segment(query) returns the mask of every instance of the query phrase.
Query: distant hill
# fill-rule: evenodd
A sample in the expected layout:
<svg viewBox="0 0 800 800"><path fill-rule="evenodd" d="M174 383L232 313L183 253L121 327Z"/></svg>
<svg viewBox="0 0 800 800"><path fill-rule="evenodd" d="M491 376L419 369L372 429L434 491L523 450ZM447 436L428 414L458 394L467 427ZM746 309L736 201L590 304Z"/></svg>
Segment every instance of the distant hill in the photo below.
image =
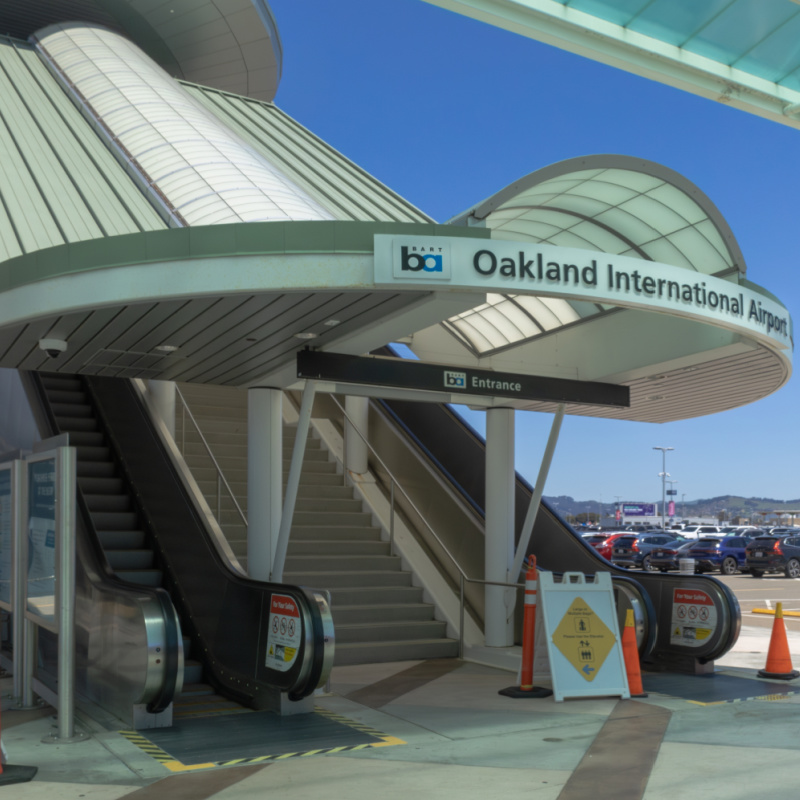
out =
<svg viewBox="0 0 800 800"><path fill-rule="evenodd" d="M790 500L781 500L759 497L746 498L741 496L726 495L712 498L682 502L676 500L676 512L678 516L693 517L717 517L724 511L727 519L738 516L749 516L762 512L767 513L774 512L783 513L800 510L800 499ZM601 502L597 500L576 500L570 496L545 496L548 503L556 509L562 516L584 514L599 514L604 517L613 515L615 508L615 502ZM638 501L660 503L660 499L632 497L625 500L632 502Z"/></svg>

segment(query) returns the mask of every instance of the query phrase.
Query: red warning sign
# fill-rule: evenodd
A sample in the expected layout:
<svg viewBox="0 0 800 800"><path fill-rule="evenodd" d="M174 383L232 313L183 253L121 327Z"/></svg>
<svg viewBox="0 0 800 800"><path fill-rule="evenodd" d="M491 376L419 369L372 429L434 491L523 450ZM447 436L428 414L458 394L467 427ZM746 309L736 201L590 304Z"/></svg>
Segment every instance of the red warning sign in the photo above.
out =
<svg viewBox="0 0 800 800"><path fill-rule="evenodd" d="M717 623L717 610L711 597L705 591L696 589L673 589L673 600L670 643L691 647L698 647L714 633Z"/></svg>
<svg viewBox="0 0 800 800"><path fill-rule="evenodd" d="M297 657L301 643L302 628L299 608L291 596L275 594L271 598L266 659L266 666L281 671L287 671L294 663Z"/></svg>

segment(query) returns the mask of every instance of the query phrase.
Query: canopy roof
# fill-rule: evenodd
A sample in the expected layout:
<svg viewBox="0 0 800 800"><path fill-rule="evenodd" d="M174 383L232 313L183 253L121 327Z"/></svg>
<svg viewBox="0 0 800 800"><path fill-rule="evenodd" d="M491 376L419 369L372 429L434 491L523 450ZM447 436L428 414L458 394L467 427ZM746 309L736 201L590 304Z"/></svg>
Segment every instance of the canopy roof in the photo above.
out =
<svg viewBox="0 0 800 800"><path fill-rule="evenodd" d="M719 277L746 273L744 258L727 223L709 198L681 175L658 164L625 156L599 155L568 160L527 175L451 221L455 224L490 228L493 238L529 241L635 257L673 265ZM613 310L607 305L520 295L489 295L487 302L443 323L444 327L476 355L486 355Z"/></svg>
<svg viewBox="0 0 800 800"><path fill-rule="evenodd" d="M677 2L673 0L425 0L430 3L561 48L794 127L800 127L800 7L795 0L704 0L700 2Z"/></svg>
<svg viewBox="0 0 800 800"><path fill-rule="evenodd" d="M279 84L282 66L282 46L272 13L266 0L115 0L26 0L22 2L3 1L0 5L0 34L26 40L41 28L57 23L80 21L102 25L124 34L174 77L263 100L272 100Z"/></svg>

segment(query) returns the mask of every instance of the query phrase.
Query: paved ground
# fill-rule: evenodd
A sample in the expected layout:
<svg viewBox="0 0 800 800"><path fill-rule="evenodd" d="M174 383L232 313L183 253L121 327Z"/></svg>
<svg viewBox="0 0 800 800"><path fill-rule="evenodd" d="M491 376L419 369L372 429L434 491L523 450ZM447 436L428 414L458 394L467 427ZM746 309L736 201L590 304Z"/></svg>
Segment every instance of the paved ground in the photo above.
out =
<svg viewBox="0 0 800 800"><path fill-rule="evenodd" d="M733 681L733 698L708 704L676 695L672 690L652 692L644 699L513 700L497 693L514 682L513 674L466 661L409 662L334 669L331 692L317 698L317 705L330 717L369 736L370 744L329 751L250 760L221 767L210 764L186 768L163 754L159 758L116 730L107 730L80 716L80 727L91 734L88 741L75 744L42 744L42 737L55 729L51 709L20 711L4 707L2 737L13 765L36 765L39 771L32 782L1 787L2 800L204 800L247 800L268 795L290 800L315 797L392 800L402 798L538 798L542 800L672 800L676 797L732 800L768 796L774 800L794 800L797 794L798 723L800 719L800 679L767 690L756 679L756 670L764 666L770 631L760 626L746 626L735 648L718 664L714 677L687 678L690 687L716 687ZM794 664L800 664L800 631L787 633ZM4 678L0 690L10 691L10 679Z"/></svg>

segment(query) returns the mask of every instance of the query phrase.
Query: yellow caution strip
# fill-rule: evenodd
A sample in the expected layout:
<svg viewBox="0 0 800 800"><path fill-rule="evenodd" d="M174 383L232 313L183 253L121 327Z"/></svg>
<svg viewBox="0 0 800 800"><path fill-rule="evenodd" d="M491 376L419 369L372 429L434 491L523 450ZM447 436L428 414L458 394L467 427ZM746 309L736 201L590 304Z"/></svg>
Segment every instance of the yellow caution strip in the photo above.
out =
<svg viewBox="0 0 800 800"><path fill-rule="evenodd" d="M737 703L756 700L773 702L778 701L784 701L797 694L797 692L788 692L785 694L771 694L728 700L705 702L690 700L686 702L701 706L709 706L720 705L728 703Z"/></svg>
<svg viewBox="0 0 800 800"><path fill-rule="evenodd" d="M136 731L119 731L125 738L162 764L170 772L182 772L220 767L225 767L284 760L294 758L361 750L374 747L383 747L407 744L404 740L385 734L371 727L315 706L315 712L327 718L379 739L378 742L367 743L356 745L342 746L289 753L274 754L228 761L186 765L176 759Z"/></svg>
<svg viewBox="0 0 800 800"><path fill-rule="evenodd" d="M751 613L771 615L776 614L774 609L755 608L751 609ZM784 617L800 617L800 611L787 611L785 610L782 612Z"/></svg>

